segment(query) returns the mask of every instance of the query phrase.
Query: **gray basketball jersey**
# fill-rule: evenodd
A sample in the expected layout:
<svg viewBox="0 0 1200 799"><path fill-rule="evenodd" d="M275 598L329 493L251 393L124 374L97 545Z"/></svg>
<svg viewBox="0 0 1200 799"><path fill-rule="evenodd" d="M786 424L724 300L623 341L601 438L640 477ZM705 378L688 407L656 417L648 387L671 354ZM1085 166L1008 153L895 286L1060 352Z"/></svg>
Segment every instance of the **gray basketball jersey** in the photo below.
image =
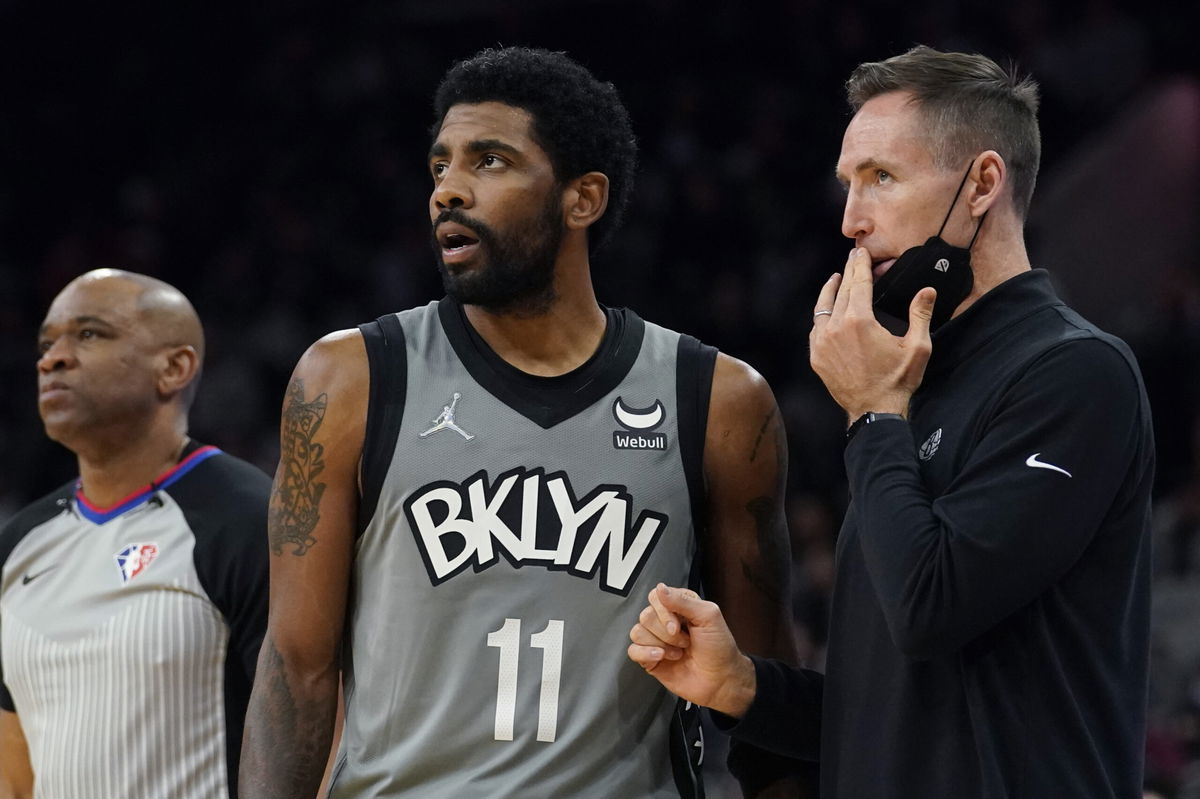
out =
<svg viewBox="0 0 1200 799"><path fill-rule="evenodd" d="M264 530L270 480L260 471L212 447L193 448L177 467L112 508L96 509L70 484L28 507L6 525L0 538L0 707L17 713L28 743L37 797L72 799L127 796L202 799L236 796L237 766L246 703L266 619L267 548Z"/></svg>
<svg viewBox="0 0 1200 799"><path fill-rule="evenodd" d="M330 797L560 798L702 797L697 768L702 754L694 708L687 709L626 657L628 634L653 585L692 583L697 547L694 507L700 506L700 459L715 350L621 311L609 310L606 336L592 361L562 378L536 378L517 371L497 357L469 326L460 305L447 299L362 326L371 364L371 401L364 458L362 530L355 553L344 667L346 706L344 729Z"/></svg>

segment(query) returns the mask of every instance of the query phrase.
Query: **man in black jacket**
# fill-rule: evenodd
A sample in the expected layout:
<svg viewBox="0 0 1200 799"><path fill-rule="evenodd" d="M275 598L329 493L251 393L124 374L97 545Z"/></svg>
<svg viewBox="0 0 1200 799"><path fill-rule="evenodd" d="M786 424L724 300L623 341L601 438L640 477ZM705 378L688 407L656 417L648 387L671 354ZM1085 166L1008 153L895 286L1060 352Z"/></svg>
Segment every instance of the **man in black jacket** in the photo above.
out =
<svg viewBox="0 0 1200 799"><path fill-rule="evenodd" d="M740 655L716 607L681 589L656 588L631 635L630 656L676 694L730 716L721 720L733 735L799 758L820 759L823 797L1128 797L1140 792L1147 684L1149 609L1149 509L1154 457L1149 410L1138 367L1124 343L1091 325L1057 299L1046 272L1030 269L1022 228L1036 176L1039 152L1036 84L1013 77L983 56L939 52L921 47L886 61L861 65L847 83L854 116L846 130L837 172L847 191L842 233L856 241L843 274L830 277L814 308L810 363L848 415L846 462L852 499L839 539L826 676ZM880 308L908 318L907 334L895 337L875 320Z"/></svg>

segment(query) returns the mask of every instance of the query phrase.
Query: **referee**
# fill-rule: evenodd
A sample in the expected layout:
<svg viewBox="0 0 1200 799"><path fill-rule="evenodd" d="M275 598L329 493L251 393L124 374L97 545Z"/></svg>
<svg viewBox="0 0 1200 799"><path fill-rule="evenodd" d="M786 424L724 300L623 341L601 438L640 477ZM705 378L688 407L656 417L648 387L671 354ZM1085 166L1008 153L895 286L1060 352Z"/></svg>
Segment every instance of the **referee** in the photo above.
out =
<svg viewBox="0 0 1200 799"><path fill-rule="evenodd" d="M77 454L80 476L19 512L0 533L0 796L93 799L97 797L164 797L194 799L235 796L243 718L267 615L266 508L270 482L261 470L187 436L187 412L196 389L203 353L203 333L193 307L178 290L153 278L105 268L72 280L53 302L38 334L38 406L48 436Z"/></svg>
<svg viewBox="0 0 1200 799"><path fill-rule="evenodd" d="M846 129L837 173L847 192L842 231L855 242L843 275L830 277L814 307L810 363L848 416L846 464L852 501L839 537L826 676L740 655L716 607L680 589L656 588L631 635L630 656L678 695L728 714L724 724L737 737L820 763L822 797L887 799L941 797L1139 797L1146 717L1149 620L1149 512L1154 460L1150 414L1138 367L1126 345L1083 319L1056 296L1047 273L1031 268L1022 236L1039 157L1036 84L1013 77L987 58L920 47L892 59L860 65L847 84L854 115ZM907 334L895 337L876 322L873 309L908 318Z"/></svg>

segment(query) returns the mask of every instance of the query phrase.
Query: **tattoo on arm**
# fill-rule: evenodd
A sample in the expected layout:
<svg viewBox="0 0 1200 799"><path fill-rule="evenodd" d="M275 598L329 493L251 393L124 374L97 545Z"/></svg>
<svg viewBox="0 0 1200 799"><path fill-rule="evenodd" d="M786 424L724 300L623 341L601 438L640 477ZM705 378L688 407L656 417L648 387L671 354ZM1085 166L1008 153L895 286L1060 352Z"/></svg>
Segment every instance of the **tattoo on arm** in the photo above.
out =
<svg viewBox="0 0 1200 799"><path fill-rule="evenodd" d="M331 744L336 704L336 682L331 697L327 689L318 696L298 697L290 684L282 656L269 635L265 641L247 717L247 732L242 754L240 785L242 794L259 798L282 799L286 797L312 796L316 793Z"/></svg>
<svg viewBox="0 0 1200 799"><path fill-rule="evenodd" d="M777 508L777 498L762 495L747 503L746 510L754 517L757 542L757 559L753 561L743 561L742 568L744 576L772 602L782 601L786 575L790 565L784 539L778 528L784 524L781 513Z"/></svg>
<svg viewBox="0 0 1200 799"><path fill-rule="evenodd" d="M324 392L311 401L305 401L303 380L295 377L289 385L286 406L283 413L280 463L275 479L268 517L268 533L272 551L279 556L285 544L295 545L292 554L302 557L317 540L312 534L320 517L319 506L326 484L316 480L325 467L323 446L313 441L325 417L328 398Z"/></svg>
<svg viewBox="0 0 1200 799"><path fill-rule="evenodd" d="M776 409L773 407L764 419L756 438L749 460L752 462L756 459L759 447L765 435L770 424L776 413Z"/></svg>
<svg viewBox="0 0 1200 799"><path fill-rule="evenodd" d="M757 561L743 561L743 575L772 602L783 602L790 562L786 521L783 509L783 495L786 487L787 447L786 433L783 424L777 420L772 431L776 450L776 463L775 496L763 495L752 500L744 506L754 519L757 543ZM775 408L765 418L749 460L754 461L769 424L775 419Z"/></svg>

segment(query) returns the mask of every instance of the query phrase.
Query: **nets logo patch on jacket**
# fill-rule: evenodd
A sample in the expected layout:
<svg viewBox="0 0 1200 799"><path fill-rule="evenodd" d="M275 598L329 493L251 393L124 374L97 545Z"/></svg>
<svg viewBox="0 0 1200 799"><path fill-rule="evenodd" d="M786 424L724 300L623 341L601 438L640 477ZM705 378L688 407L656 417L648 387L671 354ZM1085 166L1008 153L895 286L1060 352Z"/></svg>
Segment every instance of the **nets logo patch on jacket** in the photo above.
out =
<svg viewBox="0 0 1200 799"><path fill-rule="evenodd" d="M644 509L634 523L632 496L624 485L601 485L579 500L566 473L545 474L543 469L516 468L490 481L485 470L478 472L462 483L440 480L423 486L405 500L403 507L432 584L437 586L472 566L476 574L496 564L501 554L514 566L537 565L552 571L560 570L585 579L597 579L600 589L626 597L669 522L667 515Z"/></svg>
<svg viewBox="0 0 1200 799"><path fill-rule="evenodd" d="M158 545L153 543L140 543L126 545L115 556L120 573L122 585L127 583L141 574L154 561L158 553Z"/></svg>
<svg viewBox="0 0 1200 799"><path fill-rule="evenodd" d="M665 433L653 433L666 419L665 408L660 400L656 399L652 405L646 408L632 408L625 404L621 396L614 401L612 408L613 417L625 430L613 431L613 446L617 449L662 450L667 449L667 437Z"/></svg>
<svg viewBox="0 0 1200 799"><path fill-rule="evenodd" d="M929 461L936 453L940 445L943 429L939 427L929 436L921 446L918 453L920 460L925 461Z"/></svg>

